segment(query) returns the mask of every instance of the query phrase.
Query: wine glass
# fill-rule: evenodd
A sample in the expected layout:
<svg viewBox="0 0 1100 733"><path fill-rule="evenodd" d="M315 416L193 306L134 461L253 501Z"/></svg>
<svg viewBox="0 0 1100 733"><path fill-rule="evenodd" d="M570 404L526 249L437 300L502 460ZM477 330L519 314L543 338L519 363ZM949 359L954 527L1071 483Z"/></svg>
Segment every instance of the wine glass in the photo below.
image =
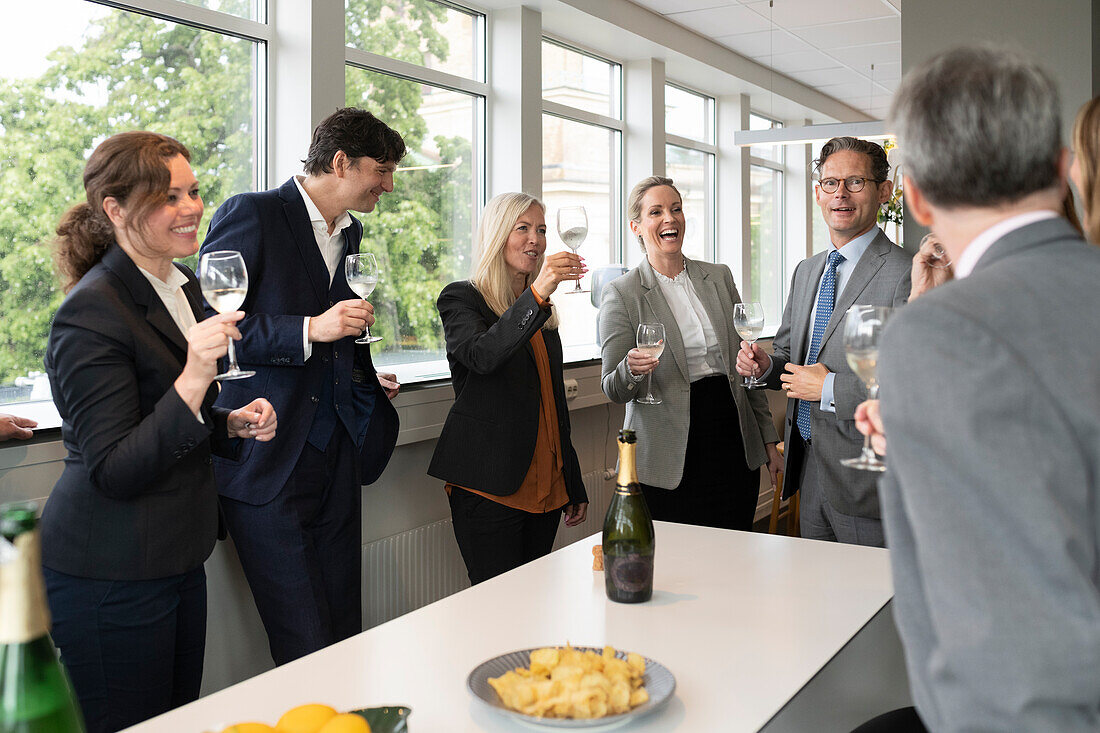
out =
<svg viewBox="0 0 1100 733"><path fill-rule="evenodd" d="M870 399L876 399L878 394L877 367L878 350L884 326L891 312L890 308L881 306L855 305L846 312L844 327L844 340L847 362L852 371L865 383ZM861 453L858 457L840 460L841 465L852 468L878 472L884 471L886 467L885 463L878 459L870 446L870 435L866 435Z"/></svg>
<svg viewBox="0 0 1100 733"><path fill-rule="evenodd" d="M584 206L571 206L558 209L557 217L557 227L559 236L565 245L575 253L586 238L588 231L587 215ZM574 288L565 292L572 293L579 293L584 292L578 278Z"/></svg>
<svg viewBox="0 0 1100 733"><path fill-rule="evenodd" d="M650 356L659 358L665 349L665 331L662 323L643 323L638 326L636 342L638 350ZM646 396L637 398L635 401L641 404L656 405L663 401L653 395L651 386L652 372L647 373Z"/></svg>
<svg viewBox="0 0 1100 733"><path fill-rule="evenodd" d="M945 269L951 266L952 262L948 254L932 232L928 232L922 239L918 248L923 247L926 242L932 239L932 245L933 251L931 259L928 263L929 266L938 269Z"/></svg>
<svg viewBox="0 0 1100 733"><path fill-rule="evenodd" d="M737 332L743 340L753 343L758 339L763 329L765 318L762 306L759 302L743 303L734 303L734 325ZM742 385L747 389L756 389L765 386L756 376L751 374L743 379Z"/></svg>
<svg viewBox="0 0 1100 733"><path fill-rule="evenodd" d="M248 287L248 278L246 266L241 253L234 251L215 251L203 255L200 259L198 276L201 290L207 302L220 314L239 310L246 296ZM256 371L240 369L237 363L233 338L228 343L229 367L227 371L214 377L215 381L227 381L252 377Z"/></svg>
<svg viewBox="0 0 1100 733"><path fill-rule="evenodd" d="M350 288L364 300L375 290L379 277L379 269L374 255L370 253L349 254L345 259L345 277ZM367 326L363 336L355 341L356 344L368 344L383 340L382 336L375 336L370 333L369 326Z"/></svg>

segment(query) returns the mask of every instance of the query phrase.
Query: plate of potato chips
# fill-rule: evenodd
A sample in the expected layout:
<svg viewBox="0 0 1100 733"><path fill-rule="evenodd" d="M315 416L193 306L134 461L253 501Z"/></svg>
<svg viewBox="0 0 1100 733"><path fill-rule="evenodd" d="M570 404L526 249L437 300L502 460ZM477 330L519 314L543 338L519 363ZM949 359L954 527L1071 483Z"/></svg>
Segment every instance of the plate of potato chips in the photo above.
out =
<svg viewBox="0 0 1100 733"><path fill-rule="evenodd" d="M607 647L575 647L567 645L520 650L497 656L478 665L467 678L467 686L476 700L498 713L537 728L582 729L609 729L643 716L663 706L671 697L675 689L675 679L669 670L652 659Z"/></svg>

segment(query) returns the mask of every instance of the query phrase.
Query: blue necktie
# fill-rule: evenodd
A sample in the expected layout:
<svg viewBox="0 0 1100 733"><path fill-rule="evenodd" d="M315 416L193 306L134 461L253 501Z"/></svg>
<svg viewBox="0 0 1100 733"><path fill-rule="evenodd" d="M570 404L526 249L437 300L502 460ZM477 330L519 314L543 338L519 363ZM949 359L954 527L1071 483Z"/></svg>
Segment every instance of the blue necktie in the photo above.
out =
<svg viewBox="0 0 1100 733"><path fill-rule="evenodd" d="M824 331L831 317L835 303L837 279L837 268L846 258L834 249L828 256L827 266L820 286L811 341L804 365L809 366L817 363L821 343ZM811 404L806 401L799 401L796 423L803 439L808 441L811 437Z"/></svg>

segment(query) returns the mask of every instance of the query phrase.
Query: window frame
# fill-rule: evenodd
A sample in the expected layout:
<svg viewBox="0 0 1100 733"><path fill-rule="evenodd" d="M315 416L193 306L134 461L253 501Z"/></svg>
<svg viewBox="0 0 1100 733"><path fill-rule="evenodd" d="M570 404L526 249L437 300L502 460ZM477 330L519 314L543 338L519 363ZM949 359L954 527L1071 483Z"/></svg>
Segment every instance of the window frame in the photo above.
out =
<svg viewBox="0 0 1100 733"><path fill-rule="evenodd" d="M672 81L666 77L664 84L666 89L671 87L680 91L700 98L704 101L705 135L709 140L699 140L667 132L667 111L665 117L665 140L666 152L665 156L666 174L668 162L667 146L673 146L703 153L706 168L705 177L707 183L704 195L703 237L704 247L703 260L717 262L719 258L717 239L718 220L717 216L719 148L716 142L717 118L717 100L713 97L684 84Z"/></svg>

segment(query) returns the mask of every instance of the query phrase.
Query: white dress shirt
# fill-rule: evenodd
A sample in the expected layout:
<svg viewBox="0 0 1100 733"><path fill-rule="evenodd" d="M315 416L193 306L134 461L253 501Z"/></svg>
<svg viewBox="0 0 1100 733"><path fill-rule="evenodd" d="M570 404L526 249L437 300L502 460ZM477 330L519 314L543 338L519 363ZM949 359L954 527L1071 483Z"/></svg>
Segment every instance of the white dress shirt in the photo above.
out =
<svg viewBox="0 0 1100 733"><path fill-rule="evenodd" d="M182 286L188 282L188 278L178 269L173 265L170 270L168 281L164 281L145 269L138 266L139 271L145 276L162 302L186 341L189 341L189 332L197 323L189 301L183 291ZM200 422L204 422L201 412L197 411L193 413Z"/></svg>
<svg viewBox="0 0 1100 733"><path fill-rule="evenodd" d="M305 176L294 176L294 181L303 199L319 250L326 264L329 274L330 287L338 267L342 266L345 247L344 229L351 225L351 215L346 211L336 218L332 234L328 234L328 223L302 185ZM305 316L303 324L303 344L305 361L311 357L312 348L308 335L310 317Z"/></svg>
<svg viewBox="0 0 1100 733"><path fill-rule="evenodd" d="M672 279L653 269L659 286L673 314L680 331L686 353L689 381L693 382L707 376L726 373L717 337L712 324L688 276L686 266Z"/></svg>
<svg viewBox="0 0 1100 733"><path fill-rule="evenodd" d="M1040 210L1025 213L1001 221L987 229L974 238L959 257L952 269L955 279L962 279L970 275L973 269L983 254L1001 238L1013 231L1033 223L1058 216L1054 211L1046 210Z"/></svg>

